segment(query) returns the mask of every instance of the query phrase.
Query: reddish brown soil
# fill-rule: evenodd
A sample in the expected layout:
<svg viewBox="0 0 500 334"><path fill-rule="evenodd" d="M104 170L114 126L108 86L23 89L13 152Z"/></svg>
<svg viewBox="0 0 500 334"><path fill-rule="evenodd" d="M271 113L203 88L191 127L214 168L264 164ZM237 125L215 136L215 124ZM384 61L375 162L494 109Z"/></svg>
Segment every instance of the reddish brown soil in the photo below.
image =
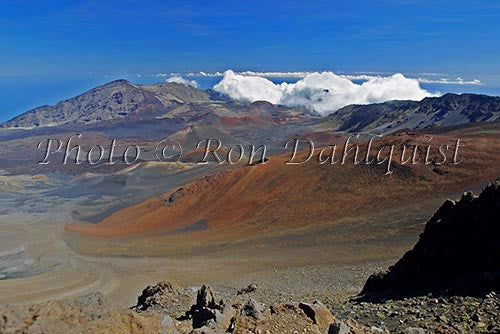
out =
<svg viewBox="0 0 500 334"><path fill-rule="evenodd" d="M255 127L259 127L265 125L271 125L271 123L263 120L258 117L250 115L250 116L239 117L235 117L225 116L220 117L220 121L222 125L228 127L243 126L250 127L254 126Z"/></svg>
<svg viewBox="0 0 500 334"><path fill-rule="evenodd" d="M456 166L450 163L439 166L420 164L398 164L400 150L396 150L391 175L386 175L386 165L352 164L349 159L344 165L318 164L316 155L307 163L300 165L286 165L289 154L271 157L267 163L224 170L212 175L197 180L174 191L121 210L100 222L92 225L76 224L66 225L66 230L83 235L101 238L136 236L158 236L184 243L214 241L243 240L251 236L270 234L300 227L333 223L342 218L362 215L434 196L462 191L471 187L483 184L499 175L500 171L500 136L495 134L460 137L462 146L459 152L459 159L464 161ZM442 134L430 136L410 133L400 133L377 141L373 148L385 143L400 145L404 143L426 145L430 143L434 145L431 156L438 157L436 145L449 143L452 148L457 137ZM454 152L450 149L447 155L450 160ZM337 158L342 151L338 147ZM307 153L301 152L303 158ZM420 154L422 160L424 152Z"/></svg>

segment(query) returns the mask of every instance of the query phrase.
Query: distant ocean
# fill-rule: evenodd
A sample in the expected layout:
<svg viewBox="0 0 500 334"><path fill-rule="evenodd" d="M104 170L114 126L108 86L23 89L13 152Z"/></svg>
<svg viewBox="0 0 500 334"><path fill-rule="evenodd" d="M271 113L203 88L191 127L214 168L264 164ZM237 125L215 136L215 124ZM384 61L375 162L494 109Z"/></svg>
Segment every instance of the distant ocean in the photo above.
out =
<svg viewBox="0 0 500 334"><path fill-rule="evenodd" d="M121 76L112 77L96 76L85 76L83 77L60 78L46 77L0 77L0 122L7 120L35 107L47 104L52 105L62 100L73 97L86 91L94 87L116 79L126 79L134 83L149 84L165 81L165 78L153 76ZM433 93L438 92L442 94L449 92L454 93L476 93L499 96L500 94L500 86L492 86L487 84L481 85L467 85L426 83L422 83L421 87ZM221 80L221 77L203 77L188 77L189 80L196 80L199 84L201 89L207 89L212 87ZM274 82L278 83L286 81L291 83L299 80L292 78L268 78Z"/></svg>

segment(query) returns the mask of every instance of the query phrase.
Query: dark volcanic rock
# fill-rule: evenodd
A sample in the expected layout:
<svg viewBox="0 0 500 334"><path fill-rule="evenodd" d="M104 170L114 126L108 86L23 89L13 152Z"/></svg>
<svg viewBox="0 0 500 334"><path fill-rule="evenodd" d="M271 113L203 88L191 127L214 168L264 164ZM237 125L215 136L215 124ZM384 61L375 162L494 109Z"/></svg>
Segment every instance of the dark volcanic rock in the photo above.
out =
<svg viewBox="0 0 500 334"><path fill-rule="evenodd" d="M421 294L431 292L461 294L475 294L485 291L498 290L500 286L500 244L498 240L500 233L500 182L498 180L485 188L478 197L469 192L464 194L458 202L447 200L428 222L415 247L409 251L393 266L386 272L373 275L367 280L361 294L365 296L385 295L389 296Z"/></svg>
<svg viewBox="0 0 500 334"><path fill-rule="evenodd" d="M192 305L191 309L186 313L186 318L192 318L193 328L200 328L216 322L218 313L223 311L225 306L223 301L217 302L215 295L211 288L207 286L203 285L197 292L196 304Z"/></svg>

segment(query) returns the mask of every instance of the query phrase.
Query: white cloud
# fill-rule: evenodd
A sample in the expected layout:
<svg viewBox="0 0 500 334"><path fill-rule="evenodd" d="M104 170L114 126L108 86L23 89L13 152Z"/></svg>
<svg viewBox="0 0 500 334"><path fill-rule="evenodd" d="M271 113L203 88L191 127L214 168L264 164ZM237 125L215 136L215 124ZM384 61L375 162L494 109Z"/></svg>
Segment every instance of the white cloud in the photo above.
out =
<svg viewBox="0 0 500 334"><path fill-rule="evenodd" d="M482 85L481 81L477 79L465 80L459 77L453 79L444 77L447 74L439 73L404 73L409 78L414 78L420 83L431 83L457 85ZM293 78L297 79L304 78L309 75L318 72L298 71L285 72L273 71L264 72L260 71L242 71L240 72L233 72L239 75L245 76L269 78ZM392 75L388 72L374 72L366 71L364 72L354 72L354 74L337 74L341 77L351 80L367 81L379 77ZM221 77L225 74L222 72L205 72L202 71L198 72L190 72L185 75L189 77ZM435 76L444 76L436 80ZM435 77L433 78L425 78L427 77ZM167 76L165 73L163 76Z"/></svg>
<svg viewBox="0 0 500 334"><path fill-rule="evenodd" d="M301 71L289 72L279 72L275 71L271 72L263 72L247 71L235 72L235 73L244 76L249 76L271 78L302 78L309 74L314 72L305 72ZM191 72L186 74L186 76L191 77L222 77L225 72L205 72L202 71L198 72Z"/></svg>
<svg viewBox="0 0 500 334"><path fill-rule="evenodd" d="M201 71L199 72L191 72L186 74L186 76L191 77L219 77L223 76L223 72L205 72Z"/></svg>
<svg viewBox="0 0 500 334"><path fill-rule="evenodd" d="M306 75L295 83L286 83L276 84L264 77L244 75L229 70L224 73L222 80L214 86L214 90L227 95L234 99L251 102L259 100L265 100L275 104L279 104L292 107L302 107L323 114L329 114L349 104L367 104L395 100L420 100L433 94L421 88L417 79L406 78L403 74L396 74L386 77L364 76L365 83L357 84L346 76L339 76L332 72L312 73Z"/></svg>
<svg viewBox="0 0 500 334"><path fill-rule="evenodd" d="M458 76L455 80L449 79L448 78L434 79L418 78L417 80L422 83L434 83L443 84L462 85L482 85L481 81L477 79L469 80L468 81L463 79L459 77Z"/></svg>
<svg viewBox="0 0 500 334"><path fill-rule="evenodd" d="M157 77L167 77L171 76L178 75L177 73L158 73L152 76Z"/></svg>
<svg viewBox="0 0 500 334"><path fill-rule="evenodd" d="M166 79L167 84L168 83L172 83L170 82L181 84L188 86L191 86L197 88L199 87L198 82L194 80L188 80L179 75L173 75Z"/></svg>

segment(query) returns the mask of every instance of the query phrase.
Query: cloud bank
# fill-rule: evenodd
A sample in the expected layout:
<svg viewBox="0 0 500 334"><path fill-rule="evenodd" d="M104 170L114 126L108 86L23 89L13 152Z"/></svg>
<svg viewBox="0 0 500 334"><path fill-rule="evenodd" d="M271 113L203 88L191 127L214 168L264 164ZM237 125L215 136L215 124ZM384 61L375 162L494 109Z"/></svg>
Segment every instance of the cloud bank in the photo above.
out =
<svg viewBox="0 0 500 334"><path fill-rule="evenodd" d="M457 77L457 78L453 80L448 78L434 79L418 78L417 80L422 83L436 83L442 84L463 85L482 85L481 81L477 79L469 80L465 80L459 77Z"/></svg>
<svg viewBox="0 0 500 334"><path fill-rule="evenodd" d="M179 75L173 75L166 79L167 84L168 83L175 83L182 84L187 86L191 86L197 88L199 87L199 85L197 81L193 80L188 80Z"/></svg>
<svg viewBox="0 0 500 334"><path fill-rule="evenodd" d="M431 83L457 85L482 85L481 81L477 79L465 80L460 77L453 79L442 73L405 73L406 77L415 79L420 83ZM233 72L239 75L269 78L292 78L297 79L306 77L317 72L299 71L286 72L270 71L266 72L252 71L242 71L240 72ZM355 74L338 74L339 77L350 79L348 80L364 81L383 76L387 76L393 73L385 72L355 72ZM222 72L205 72L202 71L198 72L190 72L185 75L189 77L221 77L225 74ZM156 76L167 76L167 74L159 74ZM439 76L442 78L434 78ZM434 77L432 78L425 78L427 77Z"/></svg>
<svg viewBox="0 0 500 334"><path fill-rule="evenodd" d="M237 100L252 102L263 100L276 104L292 107L301 107L324 115L332 113L348 104L366 104L396 100L420 100L433 94L421 88L419 82L415 79L408 78L401 74L395 74L387 77L375 76L367 76L362 84L355 83L345 76L339 76L332 72L310 73L294 83L286 83L276 84L262 76L254 76L239 74L229 70L224 72L222 80L214 86L214 90Z"/></svg>

